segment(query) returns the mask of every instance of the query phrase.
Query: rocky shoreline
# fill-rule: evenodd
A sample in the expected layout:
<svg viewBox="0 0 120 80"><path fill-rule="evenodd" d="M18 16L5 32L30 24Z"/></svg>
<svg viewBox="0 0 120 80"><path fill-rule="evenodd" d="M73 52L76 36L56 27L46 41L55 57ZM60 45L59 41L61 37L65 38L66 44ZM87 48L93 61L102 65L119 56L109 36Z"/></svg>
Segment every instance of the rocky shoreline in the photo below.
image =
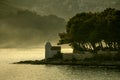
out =
<svg viewBox="0 0 120 80"><path fill-rule="evenodd" d="M120 67L120 61L106 61L102 62L96 61L61 61L63 60L57 61L49 61L41 60L37 60L31 61L33 60L29 60L25 61L16 62L13 64L27 64L40 65L74 65L87 66L97 66L95 67L100 66L111 67L109 66L114 67Z"/></svg>

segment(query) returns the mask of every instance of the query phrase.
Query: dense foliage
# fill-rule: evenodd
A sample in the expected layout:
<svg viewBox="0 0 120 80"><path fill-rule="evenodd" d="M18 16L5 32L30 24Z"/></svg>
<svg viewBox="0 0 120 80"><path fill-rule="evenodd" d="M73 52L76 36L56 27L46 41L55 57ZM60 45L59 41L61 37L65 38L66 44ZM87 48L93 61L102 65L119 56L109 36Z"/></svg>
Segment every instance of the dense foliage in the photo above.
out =
<svg viewBox="0 0 120 80"><path fill-rule="evenodd" d="M108 8L104 10L104 11L96 13L90 13L92 12L86 13L81 13L77 14L68 21L66 28L66 32L62 33L59 34L60 39L58 44L68 44L73 47L74 52L79 51L87 51L85 50L94 51L95 53L99 50L114 50L116 51L120 49L120 10L117 10L113 8Z"/></svg>

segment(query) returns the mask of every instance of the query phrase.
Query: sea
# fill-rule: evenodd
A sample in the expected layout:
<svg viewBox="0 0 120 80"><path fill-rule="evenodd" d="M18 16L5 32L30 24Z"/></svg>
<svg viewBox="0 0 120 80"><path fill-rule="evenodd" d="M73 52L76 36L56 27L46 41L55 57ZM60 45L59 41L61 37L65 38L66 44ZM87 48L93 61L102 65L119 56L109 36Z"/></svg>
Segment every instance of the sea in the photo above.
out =
<svg viewBox="0 0 120 80"><path fill-rule="evenodd" d="M120 69L118 68L108 68L101 66L97 67L91 66L90 67L77 65L78 66L74 65L39 65L21 64L13 64L11 63L27 60L39 60L44 59L44 49L0 49L0 80L120 80ZM68 49L66 49L62 51L71 51Z"/></svg>

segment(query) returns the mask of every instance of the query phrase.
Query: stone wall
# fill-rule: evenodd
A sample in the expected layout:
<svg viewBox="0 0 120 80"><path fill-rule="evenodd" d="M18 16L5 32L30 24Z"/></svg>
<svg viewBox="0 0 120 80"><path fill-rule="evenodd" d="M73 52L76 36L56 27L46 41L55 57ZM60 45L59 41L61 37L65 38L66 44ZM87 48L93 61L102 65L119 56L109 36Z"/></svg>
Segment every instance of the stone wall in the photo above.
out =
<svg viewBox="0 0 120 80"><path fill-rule="evenodd" d="M74 53L63 53L63 60L72 60L73 58L77 60L84 60L86 58L90 58L94 55L91 53L87 53L87 52L84 54L80 54L76 53L72 54Z"/></svg>

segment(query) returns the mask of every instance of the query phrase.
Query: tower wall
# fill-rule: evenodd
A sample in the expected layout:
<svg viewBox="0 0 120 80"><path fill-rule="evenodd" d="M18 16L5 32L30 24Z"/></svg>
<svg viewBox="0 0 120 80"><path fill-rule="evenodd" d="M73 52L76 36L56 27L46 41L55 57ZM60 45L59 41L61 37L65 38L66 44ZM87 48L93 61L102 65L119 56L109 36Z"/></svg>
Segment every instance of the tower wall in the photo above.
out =
<svg viewBox="0 0 120 80"><path fill-rule="evenodd" d="M50 42L47 42L45 46L45 59L47 59L51 57L51 54L50 56L51 52L51 46Z"/></svg>

